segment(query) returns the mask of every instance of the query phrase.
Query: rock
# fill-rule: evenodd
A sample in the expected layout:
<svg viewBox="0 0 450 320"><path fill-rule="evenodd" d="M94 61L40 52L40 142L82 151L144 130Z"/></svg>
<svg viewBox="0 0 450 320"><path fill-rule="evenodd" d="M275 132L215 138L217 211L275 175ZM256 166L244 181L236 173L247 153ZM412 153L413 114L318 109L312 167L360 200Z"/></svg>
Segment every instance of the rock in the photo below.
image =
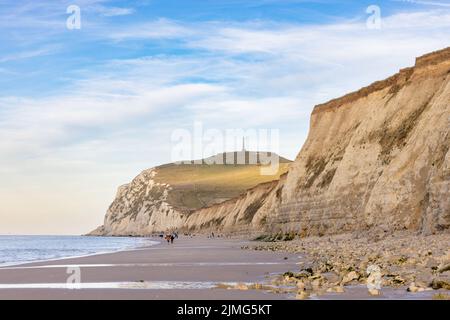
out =
<svg viewBox="0 0 450 320"><path fill-rule="evenodd" d="M305 291L299 291L298 293L297 291L296 299L301 300L307 299L309 297L309 293Z"/></svg>
<svg viewBox="0 0 450 320"><path fill-rule="evenodd" d="M297 276L301 276L300 277L304 276L308 277L313 275L314 273L312 268L310 267L305 268L301 269L299 273L297 273Z"/></svg>
<svg viewBox="0 0 450 320"><path fill-rule="evenodd" d="M259 290L263 289L263 285L259 283L255 283L254 285L253 283L253 289L258 290Z"/></svg>
<svg viewBox="0 0 450 320"><path fill-rule="evenodd" d="M234 288L238 290L247 290L249 289L247 285L243 283L240 283L236 284Z"/></svg>
<svg viewBox="0 0 450 320"><path fill-rule="evenodd" d="M450 300L450 295L445 293L439 293L434 295L433 295L432 299L435 300Z"/></svg>
<svg viewBox="0 0 450 320"><path fill-rule="evenodd" d="M297 289L300 291L304 291L305 289L305 283L302 281L298 281L296 287L297 285Z"/></svg>
<svg viewBox="0 0 450 320"><path fill-rule="evenodd" d="M345 292L344 288L341 286L336 286L334 289L336 293L341 293Z"/></svg>
<svg viewBox="0 0 450 320"><path fill-rule="evenodd" d="M427 267L435 271L438 270L438 266L439 264L436 259L432 258L431 258L429 259L428 259L426 263L426 267Z"/></svg>
<svg viewBox="0 0 450 320"><path fill-rule="evenodd" d="M332 293L341 293L345 292L344 287L340 286L336 286L334 287L329 288L325 291L327 292Z"/></svg>
<svg viewBox="0 0 450 320"><path fill-rule="evenodd" d="M302 280L298 280L296 285L298 290L301 291L299 290L309 291L313 290L313 288L310 281L307 279L300 279Z"/></svg>
<svg viewBox="0 0 450 320"><path fill-rule="evenodd" d="M410 292L414 293L419 291L419 287L416 286L414 282L412 283L411 283L409 287L407 289L408 292Z"/></svg>
<svg viewBox="0 0 450 320"><path fill-rule="evenodd" d="M450 290L450 283L444 279L436 278L431 282L430 286L434 289L436 290L441 289Z"/></svg>
<svg viewBox="0 0 450 320"><path fill-rule="evenodd" d="M381 291L377 289L369 289L368 291L370 295L374 296L378 296L381 295Z"/></svg>
<svg viewBox="0 0 450 320"><path fill-rule="evenodd" d="M439 273L443 273L449 271L450 271L450 264L446 264L446 265L441 266L438 270Z"/></svg>
<svg viewBox="0 0 450 320"><path fill-rule="evenodd" d="M396 285L404 284L405 283L405 279L397 275L398 276L396 276L392 279L392 283Z"/></svg>
<svg viewBox="0 0 450 320"><path fill-rule="evenodd" d="M325 281L332 284L339 283L340 279L341 280L338 274L334 272L325 272L327 273L323 273L322 275Z"/></svg>
<svg viewBox="0 0 450 320"><path fill-rule="evenodd" d="M357 280L359 279L359 275L356 271L352 271L348 273L343 277L342 284L347 284L352 281Z"/></svg>
<svg viewBox="0 0 450 320"><path fill-rule="evenodd" d="M314 279L311 283L311 285L314 291L319 291L321 289L323 281L322 278L316 278L318 279Z"/></svg>

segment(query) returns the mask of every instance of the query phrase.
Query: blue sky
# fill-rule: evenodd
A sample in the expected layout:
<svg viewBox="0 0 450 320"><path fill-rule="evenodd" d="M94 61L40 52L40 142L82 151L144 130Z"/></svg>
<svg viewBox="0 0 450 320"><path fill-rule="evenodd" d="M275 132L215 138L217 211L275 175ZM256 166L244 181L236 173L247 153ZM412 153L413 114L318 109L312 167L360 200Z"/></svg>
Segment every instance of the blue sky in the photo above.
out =
<svg viewBox="0 0 450 320"><path fill-rule="evenodd" d="M58 1L0 1L0 154L0 200L2 204L0 233L81 233L101 223L103 215L118 186L128 181L142 170L171 160L171 133L178 128L190 129L195 121L202 121L206 127L222 130L229 128L263 128L280 130L279 153L293 159L305 140L309 126L309 116L313 106L384 78L413 63L416 56L449 46L450 1L402 0L395 1L217 0L212 1L172 0L109 1L105 0ZM67 7L74 4L81 8L81 30L70 30L66 28ZM371 15L365 11L371 4L381 8L381 29L369 29L365 23ZM22 216L28 217L30 223L24 227ZM25 194L28 201L21 201Z"/></svg>

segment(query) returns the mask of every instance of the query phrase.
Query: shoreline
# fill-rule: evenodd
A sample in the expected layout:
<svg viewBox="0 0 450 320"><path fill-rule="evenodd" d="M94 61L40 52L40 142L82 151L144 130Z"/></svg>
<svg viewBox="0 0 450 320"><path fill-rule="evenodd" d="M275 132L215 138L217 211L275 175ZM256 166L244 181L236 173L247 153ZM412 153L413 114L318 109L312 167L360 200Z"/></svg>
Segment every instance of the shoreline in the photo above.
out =
<svg viewBox="0 0 450 320"><path fill-rule="evenodd" d="M161 242L157 245L111 253L91 255L85 257L60 259L49 261L26 263L10 267L0 267L0 299L183 299L288 299L288 295L272 293L259 290L237 290L215 289L220 284L232 285L265 282L268 277L295 267L297 255L280 253L244 252L240 247L250 242L236 239L209 239L200 237L190 238L179 237L172 246ZM77 289L75 284L70 290L65 284L70 275L66 271L80 266L81 276L81 289Z"/></svg>
<svg viewBox="0 0 450 320"><path fill-rule="evenodd" d="M46 259L41 259L25 261L20 261L8 263L0 263L0 269L3 268L20 266L29 264L38 263L51 262L61 260L81 258L92 256L115 253L132 250L136 250L154 246L162 244L161 242L153 239L152 237L138 237L141 239L152 239L150 240L156 243L153 245L146 245L134 247L125 248L121 248L116 250L106 251L102 251L84 254L80 255L68 256L64 256ZM105 236L89 236L91 237L106 238ZM119 237L122 238L130 238L128 237ZM81 237L85 237L83 234Z"/></svg>
<svg viewBox="0 0 450 320"><path fill-rule="evenodd" d="M8 267L0 267L0 299L163 299L184 300L209 299L238 300L257 299L261 300L290 299L298 299L297 279L282 276L288 272L298 272L311 262L311 256L295 249L303 240L284 242L264 243L234 238L230 239L219 238L211 239L201 236L192 238L181 236L172 246L161 240L158 244L119 251L85 256L26 263ZM343 293L310 291L307 298L312 300L323 299L432 299L434 294L447 291L437 290L414 293L406 292L405 287L383 287L380 296L370 296L365 285L357 281L348 283ZM81 284L67 282L76 268L79 268Z"/></svg>

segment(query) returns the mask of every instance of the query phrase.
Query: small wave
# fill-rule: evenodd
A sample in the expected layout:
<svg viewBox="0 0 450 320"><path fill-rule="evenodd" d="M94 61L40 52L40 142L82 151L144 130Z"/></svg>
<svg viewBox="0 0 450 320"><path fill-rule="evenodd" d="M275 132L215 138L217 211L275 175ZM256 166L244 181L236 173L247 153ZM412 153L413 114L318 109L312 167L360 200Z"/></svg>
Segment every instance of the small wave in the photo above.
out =
<svg viewBox="0 0 450 320"><path fill-rule="evenodd" d="M141 290L154 290L187 289L211 289L216 287L218 283L214 282L203 282L181 281L150 281L148 282L145 281L141 282L105 282L83 283L41 283L7 284L0 284L0 289L73 289L118 289ZM220 282L223 284L231 286L235 286L237 284L233 282Z"/></svg>

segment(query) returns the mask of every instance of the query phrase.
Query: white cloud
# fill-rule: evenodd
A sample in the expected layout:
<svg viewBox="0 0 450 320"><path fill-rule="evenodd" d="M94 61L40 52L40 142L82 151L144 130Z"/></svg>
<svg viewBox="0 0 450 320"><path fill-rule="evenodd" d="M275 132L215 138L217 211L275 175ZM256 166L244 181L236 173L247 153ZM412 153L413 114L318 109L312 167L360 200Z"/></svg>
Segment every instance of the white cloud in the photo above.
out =
<svg viewBox="0 0 450 320"><path fill-rule="evenodd" d="M99 6L95 8L95 11L98 12L104 16L109 17L121 16L130 15L134 13L136 9L131 8L111 7Z"/></svg>
<svg viewBox="0 0 450 320"><path fill-rule="evenodd" d="M144 168L170 160L170 138L172 130L179 128L190 128L195 120L202 120L207 127L220 129L261 127L280 129L282 155L294 159L305 138L309 125L309 116L314 104L324 102L374 81L385 78L403 67L412 65L416 56L448 46L449 11L433 11L405 13L383 18L383 30L368 30L363 22L344 22L328 25L298 25L259 21L246 23L216 22L185 24L165 19L110 30L100 29L91 37L110 40L123 46L159 39L176 40L176 45L186 50L183 54L163 55L112 61L78 73L80 77L65 91L53 96L40 98L4 97L0 99L0 164L3 183L0 187L5 198L10 186L30 192L26 184L36 184L48 193L61 184L65 200L78 190L93 190L102 194L101 200L90 205L100 223L104 211L117 186L125 182Z"/></svg>
<svg viewBox="0 0 450 320"><path fill-rule="evenodd" d="M14 54L10 54L0 57L0 63L4 63L7 62L20 60L44 56L55 54L59 49L57 46L49 46L38 49L26 51L19 52Z"/></svg>
<svg viewBox="0 0 450 320"><path fill-rule="evenodd" d="M160 19L153 21L134 25L126 27L121 27L117 29L105 30L107 37L117 41L143 39L171 39L185 37L192 35L195 31L189 28L164 18L160 18Z"/></svg>
<svg viewBox="0 0 450 320"><path fill-rule="evenodd" d="M450 7L450 3L439 2L435 1L427 0L390 0L392 1L406 3L416 4L429 6L446 7Z"/></svg>

